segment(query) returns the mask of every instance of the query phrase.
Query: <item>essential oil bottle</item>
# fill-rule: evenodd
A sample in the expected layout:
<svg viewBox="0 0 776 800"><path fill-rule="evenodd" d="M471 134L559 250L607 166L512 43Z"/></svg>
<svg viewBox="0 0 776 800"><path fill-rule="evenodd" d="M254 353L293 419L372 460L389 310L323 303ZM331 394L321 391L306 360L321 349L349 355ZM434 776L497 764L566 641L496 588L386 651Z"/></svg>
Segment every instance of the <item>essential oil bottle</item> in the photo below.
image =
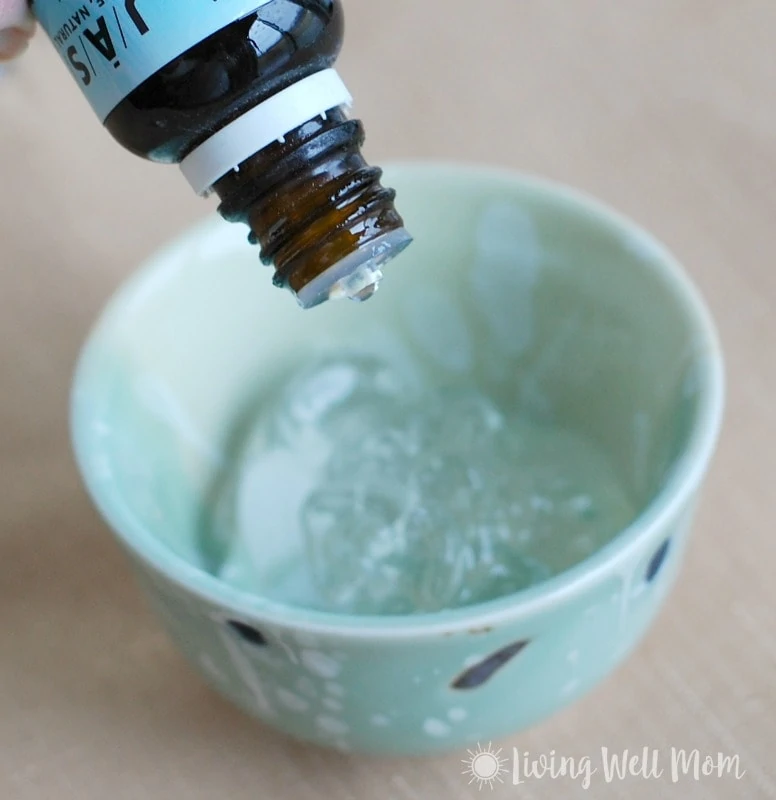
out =
<svg viewBox="0 0 776 800"><path fill-rule="evenodd" d="M32 9L104 125L124 148L153 161L178 164L191 186L200 195L215 193L220 200L219 212L226 220L248 224L250 242L260 245L263 262L274 267L274 284L291 290L302 307L309 308L331 298L368 299L378 287L382 265L403 250L412 240L394 206L395 192L381 185L382 170L368 165L361 154L364 126L346 115L352 99L333 66L343 42L343 10L340 0L32 0Z"/></svg>

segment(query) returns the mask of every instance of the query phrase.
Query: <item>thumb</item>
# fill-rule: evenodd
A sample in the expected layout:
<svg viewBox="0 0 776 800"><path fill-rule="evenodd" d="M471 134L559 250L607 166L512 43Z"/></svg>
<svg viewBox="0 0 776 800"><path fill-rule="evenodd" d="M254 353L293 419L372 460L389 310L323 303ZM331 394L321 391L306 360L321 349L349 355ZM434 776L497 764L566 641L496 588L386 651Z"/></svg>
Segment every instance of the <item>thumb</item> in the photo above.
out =
<svg viewBox="0 0 776 800"><path fill-rule="evenodd" d="M27 47L35 27L33 18L29 11L26 0L0 0L0 61L6 61L22 53Z"/></svg>

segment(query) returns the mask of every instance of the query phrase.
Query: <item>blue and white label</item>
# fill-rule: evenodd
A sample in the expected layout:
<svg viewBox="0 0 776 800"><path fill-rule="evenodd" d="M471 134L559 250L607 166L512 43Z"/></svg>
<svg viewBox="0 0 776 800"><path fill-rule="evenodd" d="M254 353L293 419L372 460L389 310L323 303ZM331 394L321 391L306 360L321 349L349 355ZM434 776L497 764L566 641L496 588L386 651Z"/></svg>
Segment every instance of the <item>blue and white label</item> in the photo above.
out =
<svg viewBox="0 0 776 800"><path fill-rule="evenodd" d="M131 92L160 69L184 52L234 21L246 16L272 0L33 0L33 11L61 56L81 85L82 89L101 121Z"/></svg>

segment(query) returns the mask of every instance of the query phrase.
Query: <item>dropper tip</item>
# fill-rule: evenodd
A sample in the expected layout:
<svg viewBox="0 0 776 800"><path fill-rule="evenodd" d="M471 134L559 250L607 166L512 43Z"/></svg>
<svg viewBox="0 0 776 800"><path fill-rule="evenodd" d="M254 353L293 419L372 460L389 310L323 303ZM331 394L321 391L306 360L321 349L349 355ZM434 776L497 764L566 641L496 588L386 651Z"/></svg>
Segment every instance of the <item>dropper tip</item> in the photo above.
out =
<svg viewBox="0 0 776 800"><path fill-rule="evenodd" d="M312 308L328 300L349 299L358 302L364 302L375 295L383 278L383 266L397 256L411 244L412 238L405 228L398 228L381 236L345 257L299 290L296 296L299 305L306 309Z"/></svg>

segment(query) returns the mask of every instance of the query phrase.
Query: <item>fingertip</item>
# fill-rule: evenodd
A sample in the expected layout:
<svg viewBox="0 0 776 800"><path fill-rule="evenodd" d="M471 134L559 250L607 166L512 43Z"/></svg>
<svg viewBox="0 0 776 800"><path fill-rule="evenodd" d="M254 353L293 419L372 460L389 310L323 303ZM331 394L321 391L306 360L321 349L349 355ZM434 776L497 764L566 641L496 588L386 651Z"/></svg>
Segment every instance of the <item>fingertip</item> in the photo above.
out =
<svg viewBox="0 0 776 800"><path fill-rule="evenodd" d="M19 56L28 48L32 32L26 28L18 27L12 27L0 31L0 62L8 61Z"/></svg>
<svg viewBox="0 0 776 800"><path fill-rule="evenodd" d="M34 28L34 18L27 0L0 0L0 30L4 30L10 28L19 28L24 30Z"/></svg>

